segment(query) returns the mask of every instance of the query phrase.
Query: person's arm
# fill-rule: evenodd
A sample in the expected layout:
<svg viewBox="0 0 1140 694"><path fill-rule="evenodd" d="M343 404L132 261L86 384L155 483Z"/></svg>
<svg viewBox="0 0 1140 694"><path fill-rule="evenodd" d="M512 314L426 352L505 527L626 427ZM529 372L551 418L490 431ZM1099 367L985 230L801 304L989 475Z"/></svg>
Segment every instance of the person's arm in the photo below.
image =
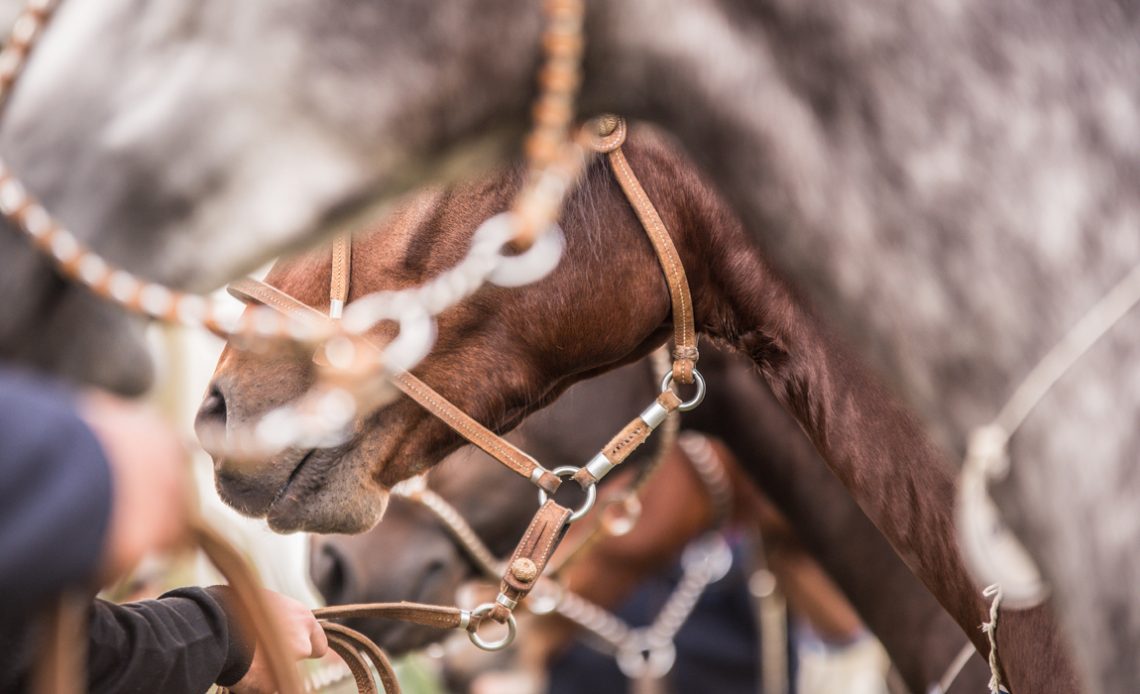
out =
<svg viewBox="0 0 1140 694"><path fill-rule="evenodd" d="M92 609L89 630L88 674L90 692L151 692L199 694L215 683L229 688L236 694L258 694L275 691L266 660L242 626L232 592L223 585L209 588L183 588L166 593L158 599L122 605L97 600ZM311 611L302 603L266 589L262 592L277 623L279 635L284 639L287 652L296 660L324 655L328 651L327 638Z"/></svg>
<svg viewBox="0 0 1140 694"><path fill-rule="evenodd" d="M0 562L0 615L16 620L43 610L52 598L67 589L93 587L111 520L112 480L109 463L97 439L78 414L70 394L59 386L21 373L0 369Z"/></svg>
<svg viewBox="0 0 1140 694"><path fill-rule="evenodd" d="M230 687L240 681L249 669L255 647L239 626L229 592L225 587L183 588L165 594L159 599L120 605L98 600L92 605L89 630L88 673L90 692L154 692L201 694L215 683Z"/></svg>

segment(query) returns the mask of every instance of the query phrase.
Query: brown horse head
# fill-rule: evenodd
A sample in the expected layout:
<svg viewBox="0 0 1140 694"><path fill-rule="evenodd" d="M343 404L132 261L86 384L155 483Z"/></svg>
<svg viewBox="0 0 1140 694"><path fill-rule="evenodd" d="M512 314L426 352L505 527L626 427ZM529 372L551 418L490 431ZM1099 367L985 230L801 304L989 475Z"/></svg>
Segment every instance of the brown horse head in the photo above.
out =
<svg viewBox="0 0 1140 694"><path fill-rule="evenodd" d="M648 239L604 161L597 161L570 198L562 221L567 243L562 263L545 280L519 288L483 287L468 300L438 316L438 343L414 373L480 422L499 432L511 430L527 415L552 401L570 384L643 357L669 335L670 295ZM289 451L251 470L217 459L217 484L224 499L247 514L264 516L278 530L304 529L321 532L360 532L379 520L387 488L430 467L460 446L461 437L410 400L403 398L361 419L351 440L339 448L310 451ZM518 171L508 171L488 180L415 197L381 230L354 238L351 300L368 292L418 285L455 264L469 246L477 225L506 208L522 182ZM730 216L714 214L722 208L691 166L655 133L633 128L625 153L671 229L692 282L706 284L709 271L696 260L711 247L694 229L716 224L721 231L740 228ZM245 425L272 407L297 397L312 384L307 362L294 355L267 359L228 347L223 354L198 421ZM312 306L324 308L328 295L331 256L326 250L277 264L266 280ZM697 295L696 313L715 311ZM731 246L717 243L718 252L731 254Z"/></svg>

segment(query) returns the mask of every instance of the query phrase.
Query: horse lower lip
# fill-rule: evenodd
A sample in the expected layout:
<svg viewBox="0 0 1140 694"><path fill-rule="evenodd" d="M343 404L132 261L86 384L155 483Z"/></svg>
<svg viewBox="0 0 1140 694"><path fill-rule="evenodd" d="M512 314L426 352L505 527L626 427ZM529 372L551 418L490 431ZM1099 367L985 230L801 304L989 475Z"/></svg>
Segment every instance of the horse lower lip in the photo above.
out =
<svg viewBox="0 0 1140 694"><path fill-rule="evenodd" d="M280 500L284 498L295 480L299 477L302 470L311 460L317 449L313 449L306 453L298 462L284 483L275 496L269 506L271 510Z"/></svg>

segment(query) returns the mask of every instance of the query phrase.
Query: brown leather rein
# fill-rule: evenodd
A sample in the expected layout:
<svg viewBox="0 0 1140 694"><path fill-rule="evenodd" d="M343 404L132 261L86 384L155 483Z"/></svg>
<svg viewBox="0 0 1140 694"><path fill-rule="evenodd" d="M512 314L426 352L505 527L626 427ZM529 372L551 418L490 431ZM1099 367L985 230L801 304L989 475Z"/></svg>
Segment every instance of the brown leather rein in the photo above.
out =
<svg viewBox="0 0 1140 694"><path fill-rule="evenodd" d="M441 628L466 630L474 644L488 651L504 648L513 640L516 628L513 611L535 586L571 523L587 513L595 500L597 482L623 462L674 412L695 408L704 397L705 384L695 366L698 356L690 290L680 258L666 226L621 151L627 128L622 119L612 117L599 120L594 149L608 156L614 175L645 229L658 257L671 297L675 337L672 369L661 382L662 393L583 467L564 466L550 471L525 452L485 427L411 373L402 371L392 375L392 383L402 392L504 466L534 483L540 490L541 505L505 567L496 599L470 611L452 607L403 602L333 606L314 611L329 636L330 647L345 659L362 694L377 693L368 665L376 667L386 691L399 693L399 685L384 653L362 634L329 620L353 617L395 619ZM246 303L264 305L286 313L300 313L323 320L337 320L347 301L351 280L351 239L342 236L334 243L328 315L269 284L248 278L229 284L229 292ZM588 494L581 508L573 510L548 497L560 487L563 477L570 477ZM487 618L508 625L508 636L493 642L484 641L477 630ZM671 389L672 381L697 384L697 395L685 402ZM379 352L380 346L366 343Z"/></svg>

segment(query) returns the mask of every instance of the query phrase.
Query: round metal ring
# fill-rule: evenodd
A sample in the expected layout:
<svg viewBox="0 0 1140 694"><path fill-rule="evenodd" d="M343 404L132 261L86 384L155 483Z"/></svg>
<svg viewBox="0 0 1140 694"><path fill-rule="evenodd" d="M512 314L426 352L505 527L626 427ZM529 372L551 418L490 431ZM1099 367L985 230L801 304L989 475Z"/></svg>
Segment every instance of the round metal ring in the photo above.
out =
<svg viewBox="0 0 1140 694"><path fill-rule="evenodd" d="M467 628L469 639L475 646L485 651L492 652L502 650L511 644L515 638L517 631L517 623L514 615L509 612L507 623L508 633L503 637L494 641L485 641L478 633L478 625L482 622L474 621ZM473 609L471 613L472 617L481 617L488 613L495 607L495 603L485 603Z"/></svg>
<svg viewBox="0 0 1140 694"><path fill-rule="evenodd" d="M597 498L597 493L596 484L591 484L584 490L586 494L586 498L581 507L570 514L569 521L574 522L578 520L591 510ZM560 466L551 471L556 476L565 478L569 478L578 472L579 468L572 466ZM545 503L548 499L548 495L545 490L539 489L538 492L540 505Z"/></svg>
<svg viewBox="0 0 1140 694"><path fill-rule="evenodd" d="M694 396L688 400L683 402L679 405L678 410L682 412L686 412L691 410L698 406L704 399L706 392L706 384L705 380L698 370L694 368L692 372L697 390ZM661 393L670 389L673 382L673 375L671 371L661 380Z"/></svg>

